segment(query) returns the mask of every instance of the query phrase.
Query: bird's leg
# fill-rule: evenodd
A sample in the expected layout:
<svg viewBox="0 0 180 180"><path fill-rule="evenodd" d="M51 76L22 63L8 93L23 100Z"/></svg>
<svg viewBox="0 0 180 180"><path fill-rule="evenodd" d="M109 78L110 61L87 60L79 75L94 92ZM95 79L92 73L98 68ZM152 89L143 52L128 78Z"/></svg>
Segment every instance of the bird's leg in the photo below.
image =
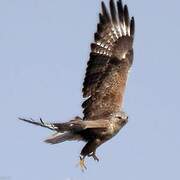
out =
<svg viewBox="0 0 180 180"><path fill-rule="evenodd" d="M93 152L87 156L89 157L93 157L94 160L99 162L99 158L96 156L95 151Z"/></svg>
<svg viewBox="0 0 180 180"><path fill-rule="evenodd" d="M85 156L80 156L80 160L79 164L82 171L85 172L83 171L88 169L87 168L85 164Z"/></svg>
<svg viewBox="0 0 180 180"><path fill-rule="evenodd" d="M93 153L92 157L93 157L95 161L99 162L99 158L97 157L95 153Z"/></svg>

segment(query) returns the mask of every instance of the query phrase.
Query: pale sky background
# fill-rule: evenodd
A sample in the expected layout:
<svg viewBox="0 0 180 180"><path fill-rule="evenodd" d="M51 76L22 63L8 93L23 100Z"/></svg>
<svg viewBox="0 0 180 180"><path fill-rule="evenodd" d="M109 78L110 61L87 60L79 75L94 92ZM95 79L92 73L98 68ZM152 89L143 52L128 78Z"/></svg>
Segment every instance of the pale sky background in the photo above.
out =
<svg viewBox="0 0 180 180"><path fill-rule="evenodd" d="M166 1L158 0L126 0L131 15L135 16L136 24L135 53L134 64L128 82L124 106L124 110L129 114L129 122L116 137L103 145L96 151L100 159L99 164L91 159L87 160L88 170L84 174L76 166L81 149L85 143L75 142L60 144L54 146L43 143L44 139L52 133L48 130L18 121L18 117L31 117L36 119L40 117L49 121L66 121L77 115L82 115L81 102L82 102L81 87L90 50L89 45L93 38L93 34L96 29L100 4L100 0L78 0L74 1L50 0L0 0L0 117L1 121L0 132L0 178L5 177L15 180L88 180L94 179L113 180L180 180L180 121L179 117L180 111L180 59L179 55L180 49L180 1L176 0Z"/></svg>

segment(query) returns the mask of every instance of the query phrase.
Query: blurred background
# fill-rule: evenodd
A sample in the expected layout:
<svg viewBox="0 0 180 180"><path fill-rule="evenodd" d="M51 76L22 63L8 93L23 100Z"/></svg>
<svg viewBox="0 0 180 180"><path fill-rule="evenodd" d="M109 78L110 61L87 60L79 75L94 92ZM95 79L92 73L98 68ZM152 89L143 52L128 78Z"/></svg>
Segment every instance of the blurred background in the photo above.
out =
<svg viewBox="0 0 180 180"><path fill-rule="evenodd" d="M125 98L124 109L129 115L129 123L110 141L101 146L97 151L100 160L99 164L91 159L87 159L88 170L83 174L76 165L79 160L79 154L84 142L72 142L51 146L42 142L52 132L48 130L18 121L18 117L32 118L37 119L41 118L48 121L57 121L62 122L68 120L77 115L82 116L81 104L83 100L81 90L87 61L89 57L90 47L98 20L98 14L100 10L100 0L87 1L81 0L72 1L46 0L0 0L0 123L0 179L27 180L37 179L48 180L83 180L100 179L145 180L167 179L180 180L180 130L179 111L180 103L180 69L179 47L180 37L180 13L179 8L180 4L179 0L165 1L125 0L129 7L130 15L134 15L136 22L136 33L134 46L135 52L134 64L129 77ZM105 0L106 4L110 2Z"/></svg>

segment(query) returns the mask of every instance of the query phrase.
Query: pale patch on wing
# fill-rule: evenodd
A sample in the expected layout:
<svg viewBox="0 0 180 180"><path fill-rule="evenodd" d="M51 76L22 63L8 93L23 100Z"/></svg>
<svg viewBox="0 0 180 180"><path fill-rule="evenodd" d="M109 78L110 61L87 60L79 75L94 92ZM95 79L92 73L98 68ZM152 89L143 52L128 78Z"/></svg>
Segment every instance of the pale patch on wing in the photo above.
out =
<svg viewBox="0 0 180 180"><path fill-rule="evenodd" d="M118 24L110 24L109 26L101 36L102 38L99 40L95 41L95 44L98 46L91 51L93 52L101 55L105 55L111 57L112 55L112 51L115 44L118 40L119 39L123 36L130 36L130 26L126 26L125 22L122 23L118 22ZM124 53L123 58L125 58L126 53L125 55Z"/></svg>
<svg viewBox="0 0 180 180"><path fill-rule="evenodd" d="M127 52L124 52L122 56L122 59L125 59L126 58Z"/></svg>
<svg viewBox="0 0 180 180"><path fill-rule="evenodd" d="M44 126L51 129L58 130L58 127L54 126L52 123L48 123L43 121L44 122L42 122Z"/></svg>

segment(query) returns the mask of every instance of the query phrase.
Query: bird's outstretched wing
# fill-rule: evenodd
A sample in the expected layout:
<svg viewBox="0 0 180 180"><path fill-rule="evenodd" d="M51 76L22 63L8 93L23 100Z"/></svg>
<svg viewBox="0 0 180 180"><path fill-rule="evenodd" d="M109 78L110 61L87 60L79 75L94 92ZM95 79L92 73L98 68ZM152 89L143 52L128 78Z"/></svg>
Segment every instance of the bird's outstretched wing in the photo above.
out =
<svg viewBox="0 0 180 180"><path fill-rule="evenodd" d="M19 118L19 120L23 121L39 126L47 128L51 130L56 131L56 133L48 137L45 141L47 143L54 144L61 143L65 141L80 140L82 140L82 138L79 133L80 132L87 129L105 129L110 126L110 122L108 120L100 119L96 121L83 121L81 118L77 117L75 119L68 121L70 122L60 123L50 123L44 122L40 117L40 121L36 121L32 119Z"/></svg>
<svg viewBox="0 0 180 180"><path fill-rule="evenodd" d="M104 129L108 127L109 125L109 121L107 120L99 119L96 121L82 121L82 119L78 117L78 118L76 117L75 119L68 121L70 122L60 123L50 123L44 122L40 117L40 121L36 121L32 119L19 118L19 120L23 121L39 126L47 128L51 130L56 131L61 133L68 132L78 132L87 129L97 128L98 129Z"/></svg>
<svg viewBox="0 0 180 180"><path fill-rule="evenodd" d="M102 1L102 11L99 15L100 22L97 26L97 31L94 36L95 41L91 45L91 50L90 57L86 71L86 74L83 85L83 97L86 99L82 105L84 109L84 119L98 119L102 117L107 117L111 114L117 111L121 108L125 89L128 71L132 64L133 58L133 49L132 49L135 27L134 18L129 18L128 8L127 5L123 6L121 0L117 1L116 5L113 0L110 0L110 14L105 5Z"/></svg>

